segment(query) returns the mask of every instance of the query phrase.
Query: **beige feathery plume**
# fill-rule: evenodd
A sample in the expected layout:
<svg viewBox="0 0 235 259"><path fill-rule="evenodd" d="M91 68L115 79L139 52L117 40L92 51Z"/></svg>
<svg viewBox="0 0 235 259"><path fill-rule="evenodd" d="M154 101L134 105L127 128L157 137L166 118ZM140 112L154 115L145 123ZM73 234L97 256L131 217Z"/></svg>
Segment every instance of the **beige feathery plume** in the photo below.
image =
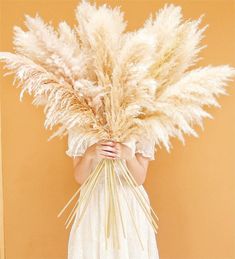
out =
<svg viewBox="0 0 235 259"><path fill-rule="evenodd" d="M111 138L118 141L124 141L132 137L137 138L143 134L152 138L156 145L164 145L169 152L170 144L170 137L177 137L184 142L183 133L198 136L191 126L198 124L202 127L202 118L211 116L203 109L204 105L218 106L216 98L220 94L225 94L226 83L235 75L234 68L227 65L203 68L187 71L199 60L198 53L206 46L199 46L207 25L199 29L202 17L197 20L183 20L180 6L166 5L156 13L155 17L151 17L146 20L143 27L133 32L125 32L126 24L124 16L119 7L112 9L106 5L99 6L93 5L86 1L82 1L75 10L77 24L73 29L63 20L56 31L50 23L46 24L37 13L35 17L26 16L25 23L27 30L14 26L14 47L15 53L0 52L0 60L6 63L6 67L14 73L22 89L20 99L26 91L34 98L33 104L46 106L44 110L46 115L45 127L52 129L57 123L61 127L49 138L66 135L71 128L80 133L92 135L98 138Z"/></svg>
<svg viewBox="0 0 235 259"><path fill-rule="evenodd" d="M205 110L205 106L221 107L217 100L218 95L227 94L226 89L227 84L235 75L235 69L229 65L213 66L192 69L200 59L199 54L204 47L200 45L206 26L199 28L203 15L196 20L183 20L181 7L171 4L167 4L154 15L146 20L143 27L133 32L126 32L126 24L124 16L119 7L113 9L107 5L97 6L86 1L81 1L75 11L77 22L73 29L65 22L60 22L57 30L49 23L45 23L37 13L35 17L25 16L26 30L14 26L14 53L8 52L0 52L0 61L5 62L5 67L11 71L5 74L15 73L15 80L19 80L17 87L21 86L20 101L25 91L33 97L33 105L44 105L45 119L45 127L51 129L56 125L60 125L59 129L50 136L49 140L56 136L64 136L70 132L71 154L75 154L88 140L105 139L112 139L121 142L132 138L137 140L144 136L152 140L156 147L163 144L169 153L171 147L170 138L177 137L184 143L184 134L198 136L193 127L198 124L203 129L203 119L213 117ZM129 171L121 161L112 162L108 161L101 161L83 186L87 194L72 212L69 224L82 203L86 207L99 178L102 168L105 168L106 194L110 198L106 201L109 207L106 225L106 238L110 233L110 226L116 223L117 215L121 214L118 205L118 196L115 187L118 182L122 183L120 179L113 173L116 166L122 169L126 180L132 188L133 192L156 232L157 225L148 210L148 206L143 194L135 188L136 184ZM63 211L75 196L73 196ZM137 228L138 237L141 241ZM116 236L117 232L112 233Z"/></svg>

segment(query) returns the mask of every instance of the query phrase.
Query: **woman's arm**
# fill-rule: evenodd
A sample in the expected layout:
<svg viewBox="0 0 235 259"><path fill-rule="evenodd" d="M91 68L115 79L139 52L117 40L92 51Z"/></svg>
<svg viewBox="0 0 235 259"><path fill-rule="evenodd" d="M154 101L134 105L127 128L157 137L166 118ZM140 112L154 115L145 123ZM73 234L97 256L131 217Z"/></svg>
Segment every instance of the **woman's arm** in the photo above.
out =
<svg viewBox="0 0 235 259"><path fill-rule="evenodd" d="M130 172L132 173L133 177L137 183L138 185L142 185L144 182L146 178L148 168L149 160L149 159L145 157L138 153L136 153L133 159L128 159L126 160L126 164Z"/></svg>
<svg viewBox="0 0 235 259"><path fill-rule="evenodd" d="M82 184L86 179L89 175L91 170L92 163L92 159L88 156L85 153L84 156L77 156L77 157L73 159L74 175L75 180L80 184Z"/></svg>
<svg viewBox="0 0 235 259"><path fill-rule="evenodd" d="M113 159L117 157L117 152L115 148L114 147L114 143L115 142L102 140L88 147L83 155L84 156L77 156L77 157L73 159L74 175L76 181L80 184L81 184L86 180L89 175L92 168L92 160L96 158L104 158Z"/></svg>
<svg viewBox="0 0 235 259"><path fill-rule="evenodd" d="M126 164L130 172L138 185L142 185L144 182L146 178L149 161L149 159L143 156L139 153L136 153L132 159L131 153L131 149L127 146L124 144L117 142L116 144L116 148L118 152L119 158L125 159L126 160Z"/></svg>

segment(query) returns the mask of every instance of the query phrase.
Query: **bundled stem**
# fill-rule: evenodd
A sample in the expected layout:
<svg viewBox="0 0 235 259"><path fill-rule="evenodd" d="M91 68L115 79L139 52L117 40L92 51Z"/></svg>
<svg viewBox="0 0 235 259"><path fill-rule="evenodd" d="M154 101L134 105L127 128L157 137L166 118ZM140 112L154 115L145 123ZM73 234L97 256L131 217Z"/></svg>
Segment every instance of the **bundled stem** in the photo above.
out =
<svg viewBox="0 0 235 259"><path fill-rule="evenodd" d="M79 212L75 227L78 228L84 216L90 200L101 178L101 175L104 174L104 187L105 221L104 231L105 233L106 250L107 248L107 240L111 237L114 247L120 249L120 232L125 239L126 237L126 231L122 213L118 188L121 188L129 214L135 229L142 248L144 249L144 247L138 227L128 202L128 197L122 181L118 173L120 171L126 184L130 189L144 213L146 218L153 228L156 233L158 227L151 213L151 211L158 221L158 218L149 204L145 196L138 187L138 185L122 159L118 159L114 161L107 159L102 159L93 170L86 180L72 197L58 215L59 218L72 200L82 188L83 192L80 196L66 221L66 230L69 225L77 213Z"/></svg>

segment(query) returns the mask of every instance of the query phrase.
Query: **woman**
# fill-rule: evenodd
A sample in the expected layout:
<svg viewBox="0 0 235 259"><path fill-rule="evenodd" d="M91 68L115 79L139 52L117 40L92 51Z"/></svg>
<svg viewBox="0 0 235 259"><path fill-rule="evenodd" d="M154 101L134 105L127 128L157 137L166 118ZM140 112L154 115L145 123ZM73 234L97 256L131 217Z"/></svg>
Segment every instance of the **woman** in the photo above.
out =
<svg viewBox="0 0 235 259"><path fill-rule="evenodd" d="M84 216L77 229L75 229L75 225L78 218L77 214L71 229L68 244L68 259L133 259L137 258L142 259L158 259L159 257L154 231L137 201L133 195L128 185L123 184L122 188L118 187L118 192L121 206L121 210L124 216L124 224L126 231L126 238L122 237L120 241L120 245L119 249L114 249L111 244L111 240L108 240L108 246L105 242L105 232L104 228L105 222L104 178L101 179L92 196ZM100 160L104 158L114 160L118 158L123 158L129 170L138 184L138 188L142 188L149 204L149 198L143 186L147 172L149 160L154 160L154 147L150 141L135 142L127 142L123 143L103 140L93 143L88 143L79 149L76 154L72 154L69 149L65 152L70 156L75 156L73 160L74 172L75 180L80 184L84 183L91 171ZM130 217L130 211L127 206L126 199L136 222L143 247L139 241L134 225ZM121 172L116 172L121 176ZM125 189L125 196L124 193L123 186ZM124 177L122 181L124 184Z"/></svg>

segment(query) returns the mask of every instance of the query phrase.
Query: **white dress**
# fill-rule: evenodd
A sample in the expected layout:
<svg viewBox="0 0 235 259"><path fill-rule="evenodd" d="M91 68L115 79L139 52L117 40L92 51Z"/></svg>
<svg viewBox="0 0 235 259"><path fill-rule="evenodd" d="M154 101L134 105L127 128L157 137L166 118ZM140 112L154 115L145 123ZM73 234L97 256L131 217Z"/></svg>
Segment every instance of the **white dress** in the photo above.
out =
<svg viewBox="0 0 235 259"><path fill-rule="evenodd" d="M93 194L83 217L77 229L75 227L78 217L83 207L81 207L74 220L70 231L68 243L68 259L150 259L159 259L159 255L157 245L155 233L136 199L131 191L129 186L124 184L123 188L118 184L118 191L120 202L122 212L124 216L124 225L126 232L126 238L122 237L120 241L120 245L119 249L114 249L110 240L108 240L107 247L105 247L105 232L104 228L105 224L105 215L104 178L101 173L101 179ZM132 156L136 153L140 153L144 156L149 158L149 160L154 160L154 147L149 140L141 143L131 141L122 143L130 147L132 151ZM69 135L68 140L68 149L66 153L69 157L78 156L82 156L88 146L94 142L85 143L77 150L76 154L71 151L71 139ZM138 228L144 249L142 247L137 235L136 230L130 216L130 207ZM141 185L135 188L141 188L149 204L150 204L148 195L143 186ZM97 159L92 161L94 162L92 168L100 161ZM84 194L82 188L80 195ZM122 173L119 171L118 173L120 177ZM129 206L125 203L127 199Z"/></svg>

